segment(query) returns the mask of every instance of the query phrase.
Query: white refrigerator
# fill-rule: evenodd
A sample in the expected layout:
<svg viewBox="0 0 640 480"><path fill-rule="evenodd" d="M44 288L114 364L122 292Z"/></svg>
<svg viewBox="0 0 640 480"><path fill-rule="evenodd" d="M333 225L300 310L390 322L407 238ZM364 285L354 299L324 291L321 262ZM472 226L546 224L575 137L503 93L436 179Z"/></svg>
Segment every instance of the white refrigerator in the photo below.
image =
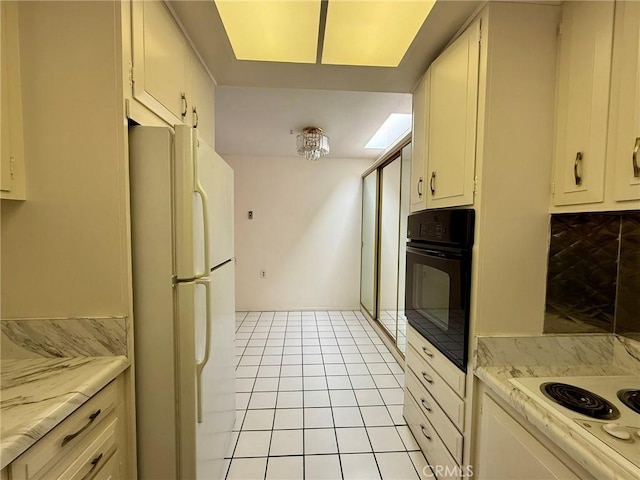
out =
<svg viewBox="0 0 640 480"><path fill-rule="evenodd" d="M176 128L135 126L129 129L133 265L134 327L138 474L141 480L182 479L222 479L223 465L235 419L235 376L234 353L235 318L233 228L233 170L205 142L199 142L195 129L177 124Z"/></svg>

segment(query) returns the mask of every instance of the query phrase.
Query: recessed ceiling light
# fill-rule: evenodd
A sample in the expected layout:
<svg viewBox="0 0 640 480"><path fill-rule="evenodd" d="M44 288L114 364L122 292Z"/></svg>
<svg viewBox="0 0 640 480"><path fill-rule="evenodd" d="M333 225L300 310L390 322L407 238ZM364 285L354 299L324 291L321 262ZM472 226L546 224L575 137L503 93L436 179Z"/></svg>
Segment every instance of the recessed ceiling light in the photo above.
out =
<svg viewBox="0 0 640 480"><path fill-rule="evenodd" d="M316 63L321 1L317 0L291 1L283 0L256 1L252 0L215 0L218 11L237 60L246 60L295 63Z"/></svg>
<svg viewBox="0 0 640 480"><path fill-rule="evenodd" d="M329 0L328 5L322 57L322 64L392 67L398 66L416 35L433 7L435 0Z"/></svg>
<svg viewBox="0 0 640 480"><path fill-rule="evenodd" d="M404 114L392 113L385 121L364 147L368 149L385 149L392 145L411 129L412 123L412 114Z"/></svg>

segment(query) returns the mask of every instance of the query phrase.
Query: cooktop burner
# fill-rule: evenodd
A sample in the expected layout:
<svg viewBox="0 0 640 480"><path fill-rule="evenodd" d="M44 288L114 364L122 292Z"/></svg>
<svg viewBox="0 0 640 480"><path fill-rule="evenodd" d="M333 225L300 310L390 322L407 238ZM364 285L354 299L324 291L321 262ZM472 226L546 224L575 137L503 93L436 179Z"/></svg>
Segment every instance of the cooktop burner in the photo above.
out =
<svg viewBox="0 0 640 480"><path fill-rule="evenodd" d="M540 389L544 395L559 404L569 409L592 418L608 420L616 419L620 417L620 412L615 406L605 399L598 395L589 391L573 385L557 382L546 382L540 385Z"/></svg>
<svg viewBox="0 0 640 480"><path fill-rule="evenodd" d="M640 389L622 389L617 392L618 398L628 407L635 412L640 414Z"/></svg>

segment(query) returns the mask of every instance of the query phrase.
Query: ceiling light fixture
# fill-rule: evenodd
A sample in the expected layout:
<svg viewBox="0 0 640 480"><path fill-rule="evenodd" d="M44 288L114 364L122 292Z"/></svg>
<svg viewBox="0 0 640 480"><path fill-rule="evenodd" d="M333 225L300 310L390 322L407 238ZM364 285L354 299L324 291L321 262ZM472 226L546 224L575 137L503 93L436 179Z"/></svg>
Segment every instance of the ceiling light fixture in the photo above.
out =
<svg viewBox="0 0 640 480"><path fill-rule="evenodd" d="M214 0L235 56L237 60L301 63L315 63L317 55L318 27L320 20L321 0L305 0L301 1L281 0Z"/></svg>
<svg viewBox="0 0 640 480"><path fill-rule="evenodd" d="M397 67L402 60L436 2L432 0L330 0L328 4L322 56L322 64L388 67Z"/></svg>
<svg viewBox="0 0 640 480"><path fill-rule="evenodd" d="M316 161L330 152L329 144L329 138L323 134L323 129L316 127L305 127L297 137L297 153L309 160Z"/></svg>

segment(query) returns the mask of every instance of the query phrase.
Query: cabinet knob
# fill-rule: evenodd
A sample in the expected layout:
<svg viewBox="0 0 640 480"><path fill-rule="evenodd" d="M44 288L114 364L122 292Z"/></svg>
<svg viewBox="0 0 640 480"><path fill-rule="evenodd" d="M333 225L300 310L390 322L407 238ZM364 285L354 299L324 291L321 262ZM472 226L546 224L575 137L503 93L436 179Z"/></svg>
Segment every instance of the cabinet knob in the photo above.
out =
<svg viewBox="0 0 640 480"><path fill-rule="evenodd" d="M582 178L578 171L580 165L580 170L582 170L582 164L583 156L582 152L578 151L576 154L574 165L574 175L575 185L577 186L581 185L582 181Z"/></svg>
<svg viewBox="0 0 640 480"><path fill-rule="evenodd" d="M422 424L420 424L420 427L423 434L427 439L427 440L431 441L431 436L426 433L427 432L426 427Z"/></svg>
<svg viewBox="0 0 640 480"><path fill-rule="evenodd" d="M434 194L435 196L435 187L436 173L434 170L431 175L430 182L430 189L432 197Z"/></svg>
<svg viewBox="0 0 640 480"><path fill-rule="evenodd" d="M640 177L640 167L638 164L638 153L640 149L640 137L635 138L635 143L632 156L633 172L634 177L636 178Z"/></svg>
<svg viewBox="0 0 640 480"><path fill-rule="evenodd" d="M417 184L417 193L419 198L421 198L423 193L422 190L423 179L421 176Z"/></svg>

